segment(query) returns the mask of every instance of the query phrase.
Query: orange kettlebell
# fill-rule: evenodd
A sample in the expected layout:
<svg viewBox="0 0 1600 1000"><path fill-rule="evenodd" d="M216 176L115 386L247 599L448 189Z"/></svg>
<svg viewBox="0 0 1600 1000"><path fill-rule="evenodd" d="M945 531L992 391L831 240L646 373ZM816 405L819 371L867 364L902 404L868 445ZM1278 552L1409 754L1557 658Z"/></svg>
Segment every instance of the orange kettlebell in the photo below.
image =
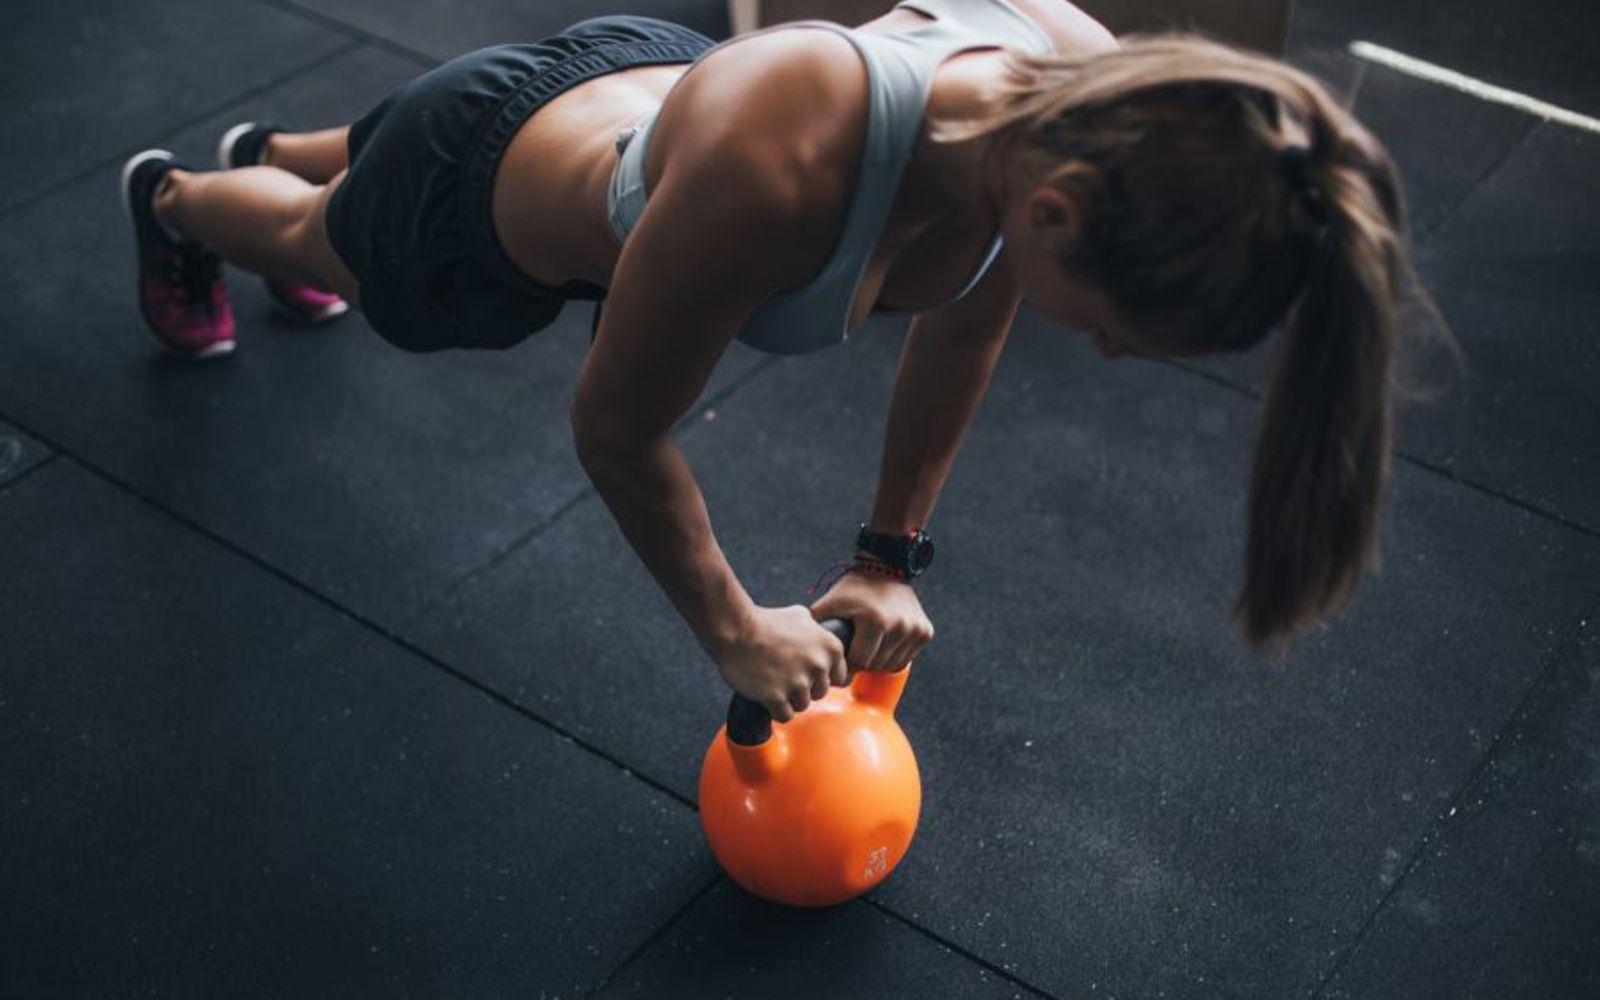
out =
<svg viewBox="0 0 1600 1000"><path fill-rule="evenodd" d="M848 900L882 881L904 856L915 830L920 810L921 786L915 755L893 714L910 672L906 667L892 673L858 673L847 687L835 688L788 723L775 723L761 705L734 694L725 726L719 729L704 758L699 783L700 819L712 851L731 879L750 892L772 901L797 906L827 906ZM848 647L854 630L848 622L832 619L821 623Z"/></svg>

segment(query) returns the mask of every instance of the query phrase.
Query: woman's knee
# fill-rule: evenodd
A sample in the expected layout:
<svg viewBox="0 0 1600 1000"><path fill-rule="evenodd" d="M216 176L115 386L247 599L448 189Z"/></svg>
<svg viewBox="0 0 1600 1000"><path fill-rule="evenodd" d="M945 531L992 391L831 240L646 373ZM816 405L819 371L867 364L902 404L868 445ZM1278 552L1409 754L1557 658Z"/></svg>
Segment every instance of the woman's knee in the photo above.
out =
<svg viewBox="0 0 1600 1000"><path fill-rule="evenodd" d="M333 245L328 233L327 218L328 206L334 193L346 174L342 172L320 188L301 223L298 235L302 258L306 260L319 279L316 283L338 294L353 305L359 305L359 289L358 282Z"/></svg>

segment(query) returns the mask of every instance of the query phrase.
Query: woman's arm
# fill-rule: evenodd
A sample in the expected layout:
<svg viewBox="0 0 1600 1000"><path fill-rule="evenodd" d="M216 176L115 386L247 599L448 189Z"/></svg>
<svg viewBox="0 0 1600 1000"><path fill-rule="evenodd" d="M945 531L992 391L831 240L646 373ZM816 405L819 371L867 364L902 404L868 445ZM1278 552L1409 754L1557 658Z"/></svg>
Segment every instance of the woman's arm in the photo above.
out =
<svg viewBox="0 0 1600 1000"><path fill-rule="evenodd" d="M775 292L798 281L827 250L804 236L810 206L793 195L801 188L760 154L772 146L751 139L763 125L757 121L745 129L729 128L702 148L678 146L620 254L596 337L579 378L571 413L578 456L629 542L733 687L784 719L826 693L829 681L844 679L843 651L835 638L815 624L806 608L758 608L740 584L715 540L700 488L670 432L699 395L717 360L747 317Z"/></svg>
<svg viewBox="0 0 1600 1000"><path fill-rule="evenodd" d="M870 523L875 531L904 534L927 525L965 433L983 397L1020 304L1002 251L982 280L966 297L937 311L915 316L905 339L892 395L878 489Z"/></svg>
<svg viewBox="0 0 1600 1000"><path fill-rule="evenodd" d="M876 532L903 535L927 526L966 430L980 404L1020 303L1002 250L983 280L957 303L914 317L903 347L891 401L878 488L869 525ZM932 627L911 588L903 583L871 575L847 574L812 609L817 618L844 616L856 623L856 633L847 657L851 669L895 669L909 662L932 637Z"/></svg>

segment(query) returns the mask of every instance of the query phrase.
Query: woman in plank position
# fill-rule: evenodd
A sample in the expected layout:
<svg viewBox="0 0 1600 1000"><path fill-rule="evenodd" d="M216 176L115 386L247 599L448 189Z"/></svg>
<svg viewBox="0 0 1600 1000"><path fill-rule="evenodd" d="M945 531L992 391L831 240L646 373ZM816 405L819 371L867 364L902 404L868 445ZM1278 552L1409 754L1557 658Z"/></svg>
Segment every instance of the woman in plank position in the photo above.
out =
<svg viewBox="0 0 1600 1000"><path fill-rule="evenodd" d="M232 351L234 332L219 260L262 274L279 304L312 322L358 305L380 336L409 351L509 347L553 321L568 299L604 299L570 413L578 455L623 531L733 688L786 720L856 669L897 668L934 634L909 582L932 556L925 527L1021 302L1088 337L1103 356L1160 357L1246 349L1284 327L1255 454L1239 624L1251 642L1274 643L1342 606L1375 554L1375 519L1389 455L1390 374L1401 293L1410 283L1396 173L1384 149L1313 80L1280 62L1183 35L1116 40L1064 0L908 0L860 28L800 21L718 43L676 24L633 15L590 18L539 42L491 47L457 58L404 85L350 127L302 134L248 123L223 136L221 171L194 171L156 149L132 157L122 179L139 246L141 311L156 338L171 351L202 359ZM671 434L731 339L786 354L837 344L873 312L913 312L894 386L877 496L851 568L814 607L763 608L751 601L718 547L695 479ZM814 621L846 617L858 625L849 651Z"/></svg>

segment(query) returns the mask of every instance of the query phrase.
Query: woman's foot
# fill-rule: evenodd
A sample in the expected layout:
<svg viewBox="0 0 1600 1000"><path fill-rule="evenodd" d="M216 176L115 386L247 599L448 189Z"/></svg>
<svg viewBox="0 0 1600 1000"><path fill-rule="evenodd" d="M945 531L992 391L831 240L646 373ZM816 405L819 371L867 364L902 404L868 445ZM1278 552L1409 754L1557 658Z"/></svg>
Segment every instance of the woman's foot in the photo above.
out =
<svg viewBox="0 0 1600 1000"><path fill-rule="evenodd" d="M168 229L155 215L154 199L177 164L169 151L152 149L133 155L124 166L121 182L124 205L133 224L138 259L138 291L141 314L158 343L172 354L193 359L208 359L230 354L235 348L235 322L221 270L221 259L198 243Z"/></svg>
<svg viewBox="0 0 1600 1000"><path fill-rule="evenodd" d="M348 303L336 294L303 283L273 279L263 279L269 296L275 305L290 317L302 323L317 325L337 319L349 311ZM225 132L218 143L217 156L219 166L224 170L264 164L269 136L285 129L274 123L245 122L235 125Z"/></svg>
<svg viewBox="0 0 1600 1000"><path fill-rule="evenodd" d="M332 321L346 314L349 310L348 303L340 296L308 284L274 279L263 279L267 292L276 306L291 318L310 325L318 325Z"/></svg>
<svg viewBox="0 0 1600 1000"><path fill-rule="evenodd" d="M217 160L219 167L224 170L264 164L268 139L273 134L284 130L276 123L244 122L231 127L222 136L217 145Z"/></svg>

